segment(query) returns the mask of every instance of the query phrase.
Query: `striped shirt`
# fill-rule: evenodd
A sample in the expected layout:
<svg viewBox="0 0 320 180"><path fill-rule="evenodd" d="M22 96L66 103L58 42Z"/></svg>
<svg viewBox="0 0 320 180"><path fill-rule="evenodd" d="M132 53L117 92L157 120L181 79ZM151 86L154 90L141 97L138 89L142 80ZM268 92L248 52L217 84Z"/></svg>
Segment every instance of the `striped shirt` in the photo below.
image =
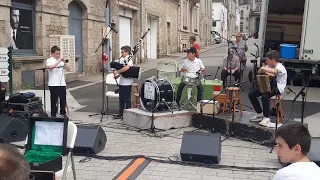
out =
<svg viewBox="0 0 320 180"><path fill-rule="evenodd" d="M228 56L225 57L223 61L223 67L227 67L225 68L230 69L230 66L232 70L236 68L240 68L240 62L238 57L234 55L233 56L233 57L230 62L230 59L229 62L227 62Z"/></svg>

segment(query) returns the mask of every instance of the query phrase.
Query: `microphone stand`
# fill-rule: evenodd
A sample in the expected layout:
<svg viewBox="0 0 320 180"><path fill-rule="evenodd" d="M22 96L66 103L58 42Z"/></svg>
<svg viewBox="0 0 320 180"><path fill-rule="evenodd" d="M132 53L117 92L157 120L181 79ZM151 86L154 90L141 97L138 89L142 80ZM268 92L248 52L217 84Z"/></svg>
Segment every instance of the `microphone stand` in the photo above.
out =
<svg viewBox="0 0 320 180"><path fill-rule="evenodd" d="M95 116L97 115L101 115L100 123L101 123L104 115L109 115L108 111L107 113L106 110L106 103L105 105L106 97L106 92L105 75L105 71L106 69L103 62L104 60L104 53L105 45L107 42L107 38L109 34L112 30L114 30L113 28L109 28L111 29L106 33L105 37L103 37L101 42L97 49L96 49L95 53L97 53L97 52L101 46L102 51L101 56L101 63L103 68L102 69L102 102L102 111L99 113L94 114L90 114L89 117Z"/></svg>
<svg viewBox="0 0 320 180"><path fill-rule="evenodd" d="M213 122L215 118L215 114L214 110L215 104L215 99L221 94L227 90L225 89L219 93L211 98L211 99L206 102L201 102L200 105L200 112L202 117L203 115L203 106L207 104L211 101L213 101L213 112L212 117L211 130L212 134L214 132L213 123ZM242 84L240 83L234 83L233 85ZM234 119L233 117L233 121L234 123Z"/></svg>
<svg viewBox="0 0 320 180"><path fill-rule="evenodd" d="M276 133L278 129L279 113L278 115L279 110L279 106L280 102L282 102L285 97L291 93L291 91L290 91L286 93L286 95L281 98L277 103L273 105L270 109L271 111L275 106L276 108L276 114L275 129L275 133ZM271 154L275 146L275 137L272 143L273 145L270 151ZM283 116L283 114L280 115Z"/></svg>
<svg viewBox="0 0 320 180"><path fill-rule="evenodd" d="M292 103L295 103L297 99L301 94L302 98L302 103L301 107L302 105L301 114L301 122L303 125L304 118L304 114L306 99L306 93L304 91L306 87L309 87L309 83L310 83L312 78L310 76L308 80L300 91L295 97L292 101Z"/></svg>
<svg viewBox="0 0 320 180"><path fill-rule="evenodd" d="M217 70L213 80L215 80L217 76L218 72L220 68L220 65Z"/></svg>

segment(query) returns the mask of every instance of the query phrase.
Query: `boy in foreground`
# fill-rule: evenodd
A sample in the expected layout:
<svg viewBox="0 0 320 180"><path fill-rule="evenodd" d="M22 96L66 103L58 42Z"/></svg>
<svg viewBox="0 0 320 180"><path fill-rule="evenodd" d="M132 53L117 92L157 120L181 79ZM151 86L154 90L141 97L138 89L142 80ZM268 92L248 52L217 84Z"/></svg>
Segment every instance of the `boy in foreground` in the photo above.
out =
<svg viewBox="0 0 320 180"><path fill-rule="evenodd" d="M285 125L279 128L275 135L276 139L277 147L276 152L281 162L286 163L293 163L277 171L276 175L274 176L273 180L320 180L320 168L315 163L310 161L307 155L309 153L311 144L311 137L309 132L307 128L301 123L294 123L292 124Z"/></svg>

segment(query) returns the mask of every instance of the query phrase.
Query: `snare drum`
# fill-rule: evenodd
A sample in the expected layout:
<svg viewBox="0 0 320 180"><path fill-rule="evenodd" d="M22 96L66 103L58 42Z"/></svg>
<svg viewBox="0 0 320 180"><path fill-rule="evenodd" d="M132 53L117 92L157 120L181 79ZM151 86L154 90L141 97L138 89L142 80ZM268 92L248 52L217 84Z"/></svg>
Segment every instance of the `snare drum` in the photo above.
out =
<svg viewBox="0 0 320 180"><path fill-rule="evenodd" d="M154 111L156 110L161 111L169 109L168 106L171 108L172 107L174 102L175 102L175 89L172 83L170 82L166 79L160 79L150 78L145 81L145 82L141 84L140 89L141 97L140 101L142 104L143 108L144 108L149 111Z"/></svg>
<svg viewBox="0 0 320 180"><path fill-rule="evenodd" d="M186 73L182 78L181 80L183 80L181 81L187 85L192 86L198 86L200 84L200 80L198 75L195 73Z"/></svg>

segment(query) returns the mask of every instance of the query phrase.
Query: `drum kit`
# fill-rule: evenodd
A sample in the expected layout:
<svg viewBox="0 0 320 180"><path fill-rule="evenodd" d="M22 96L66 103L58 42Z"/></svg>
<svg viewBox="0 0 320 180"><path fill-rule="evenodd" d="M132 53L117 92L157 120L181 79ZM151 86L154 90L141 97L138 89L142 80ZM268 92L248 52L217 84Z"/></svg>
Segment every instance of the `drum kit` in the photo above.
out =
<svg viewBox="0 0 320 180"><path fill-rule="evenodd" d="M178 107L176 101L176 91L175 87L169 80L165 78L163 79L159 79L153 76L153 77L147 79L141 84L140 89L140 101L142 105L142 108L146 110L151 112L160 111L164 111L168 110L172 111L175 107ZM187 103L183 103L183 105L180 110L186 106L188 106L188 109L190 112L189 105L190 105L196 109L196 106L192 102L191 98L196 96L192 94L194 87L197 87L201 82L202 76L198 73L185 73L181 79L181 83L186 84L187 88L188 95L186 99L187 99Z"/></svg>

